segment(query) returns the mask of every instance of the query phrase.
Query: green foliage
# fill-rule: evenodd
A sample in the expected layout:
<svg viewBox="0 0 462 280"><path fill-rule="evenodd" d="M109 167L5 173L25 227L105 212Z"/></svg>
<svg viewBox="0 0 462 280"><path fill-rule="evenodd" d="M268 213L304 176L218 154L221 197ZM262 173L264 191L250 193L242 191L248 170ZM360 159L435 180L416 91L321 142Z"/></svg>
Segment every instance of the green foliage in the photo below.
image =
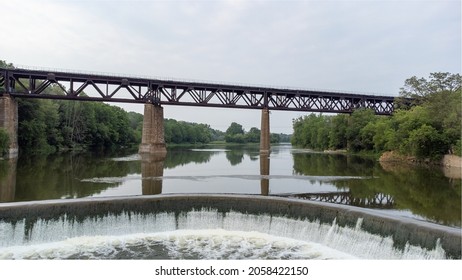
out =
<svg viewBox="0 0 462 280"><path fill-rule="evenodd" d="M13 64L9 63L5 62L7 61L1 60L0 61L0 67L3 68L14 68Z"/></svg>
<svg viewBox="0 0 462 280"><path fill-rule="evenodd" d="M313 114L293 120L294 133L290 142L294 145L320 150L328 149L330 144L330 140L329 136L331 129L333 126L333 121L332 123L333 116L327 116Z"/></svg>
<svg viewBox="0 0 462 280"><path fill-rule="evenodd" d="M191 123L182 121L178 121L171 119L165 119L164 122L164 131L165 139L166 143L172 143L176 144L185 143L195 144L196 143L208 143L213 140L213 135L217 133L207 125L203 124Z"/></svg>
<svg viewBox="0 0 462 280"><path fill-rule="evenodd" d="M346 115L339 115L331 118L331 128L328 135L329 139L329 147L335 150L338 149L342 149L346 147L347 145L346 130L348 126L348 116Z"/></svg>
<svg viewBox="0 0 462 280"><path fill-rule="evenodd" d="M451 146L452 150L455 155L462 156L462 143L461 139L458 139L455 144L454 144Z"/></svg>
<svg viewBox="0 0 462 280"><path fill-rule="evenodd" d="M225 133L225 140L226 142L245 143L244 129L243 129L242 125L238 124L239 123L232 122L230 126L228 128Z"/></svg>
<svg viewBox="0 0 462 280"><path fill-rule="evenodd" d="M253 126L247 133L240 124L233 122L228 128L225 133L224 136L225 141L229 143L259 143L261 135L261 130ZM270 133L270 143L278 143L282 141L282 140L289 141L289 135L284 134L280 134Z"/></svg>
<svg viewBox="0 0 462 280"><path fill-rule="evenodd" d="M347 148L352 152L369 151L380 152L394 150L406 155L411 155L420 158L437 158L447 153L461 154L461 134L462 114L461 76L457 74L441 73L432 73L429 80L413 77L405 81L405 85L401 90L401 97L408 98L413 98L413 106L405 110L396 110L392 117L375 116L372 110L358 110L349 115L325 116L312 114L293 121L294 134L292 138L292 144L299 146L321 150L326 149L342 149Z"/></svg>
<svg viewBox="0 0 462 280"><path fill-rule="evenodd" d="M376 117L373 111L369 109L361 109L353 112L348 120L348 124L346 132L346 136L348 143L348 149L354 152L365 150L372 150L373 146L373 130L366 126L369 123L373 123L376 121Z"/></svg>
<svg viewBox="0 0 462 280"><path fill-rule="evenodd" d="M123 147L139 143L141 123L135 124L134 121L142 121L142 117L130 120L129 114L119 107L109 105L102 103L98 103L66 101L18 99L18 113L19 117L18 134L18 143L20 148L32 152L48 153L60 150L96 148L103 147L107 148L112 146Z"/></svg>
<svg viewBox="0 0 462 280"><path fill-rule="evenodd" d="M255 143L261 142L260 141L261 132L260 129L256 128L257 127L253 127L245 134L245 138L246 142Z"/></svg>
<svg viewBox="0 0 462 280"><path fill-rule="evenodd" d="M433 127L426 124L423 124L422 126L416 129L412 130L409 135L408 142L411 154L416 156L420 158L429 157L436 157L443 154L447 151L447 145L443 136Z"/></svg>
<svg viewBox="0 0 462 280"><path fill-rule="evenodd" d="M8 133L2 128L0 128L0 156L3 156L8 153L8 150L10 142Z"/></svg>

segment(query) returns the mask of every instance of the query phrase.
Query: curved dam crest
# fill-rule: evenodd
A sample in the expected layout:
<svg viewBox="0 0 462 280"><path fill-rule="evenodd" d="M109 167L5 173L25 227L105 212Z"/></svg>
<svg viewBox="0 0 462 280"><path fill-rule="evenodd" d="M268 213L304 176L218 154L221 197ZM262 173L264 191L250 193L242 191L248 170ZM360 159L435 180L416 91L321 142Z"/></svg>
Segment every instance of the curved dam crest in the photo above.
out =
<svg viewBox="0 0 462 280"><path fill-rule="evenodd" d="M178 231L191 230L197 231L210 230L211 238L221 244L240 238L247 243L255 237L242 239L243 232L253 232L305 242L294 247L306 253L292 252L283 255L289 258L345 258L345 253L353 258L380 259L423 259L461 258L461 230L408 218L390 216L371 210L311 201L302 201L293 199L245 195L205 195L191 194L184 195L138 196L111 198L88 198L65 201L45 201L6 203L0 205L0 258L16 258L13 250L44 243L61 242L67 239L74 240L83 236L127 236L135 234L155 234L147 239L162 243L163 248L172 248L157 234L164 233L184 241L185 236L178 236ZM230 251L219 255L201 254L185 255L168 253L162 257L186 258L241 258ZM314 244L320 245L336 250L343 254L318 254L307 249ZM281 254L269 254L272 249L255 258L283 258ZM231 232L240 231L232 236L214 231L218 229ZM258 247L260 251L270 245L252 245ZM197 238L190 238L186 243L196 242ZM117 258L129 258L131 256L122 254ZM268 243L277 244L259 236ZM223 248L219 250L237 250L232 248ZM210 251L206 242L201 244Z"/></svg>

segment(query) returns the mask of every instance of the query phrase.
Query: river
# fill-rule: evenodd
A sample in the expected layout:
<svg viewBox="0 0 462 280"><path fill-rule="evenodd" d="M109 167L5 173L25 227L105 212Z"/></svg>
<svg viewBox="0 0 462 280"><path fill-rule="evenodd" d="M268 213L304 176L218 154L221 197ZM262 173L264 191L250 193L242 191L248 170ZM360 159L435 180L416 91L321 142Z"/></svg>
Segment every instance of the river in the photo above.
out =
<svg viewBox="0 0 462 280"><path fill-rule="evenodd" d="M170 148L165 157L141 156L133 151L119 151L107 153L58 154L46 156L21 155L18 159L0 161L0 259L347 259L354 258L377 259L431 259L460 258L461 196L461 178L447 177L441 168L382 165L375 160L351 155L319 153L282 144L273 146L270 156L260 155L258 145L239 146L213 145ZM370 230L372 223L387 231L393 230L396 224L427 223L418 233L379 233ZM441 244L438 236L425 237L428 232L441 227ZM414 241L422 236L426 244L423 248ZM361 217L371 215L378 218L368 219L365 226ZM312 218L296 218L303 212ZM338 213L343 210L350 211L345 215ZM353 212L365 212L356 217ZM331 220L328 215L339 217ZM328 208L333 204L342 205Z"/></svg>
<svg viewBox="0 0 462 280"><path fill-rule="evenodd" d="M0 160L0 202L10 202L91 197L104 197L195 193L246 194L290 197L370 208L393 215L406 217L454 227L461 228L461 179L446 177L441 168L419 167L392 165L383 166L374 160L362 157L337 154L316 153L308 150L294 148L287 144L273 145L270 157L261 157L257 146L238 146L212 145L190 148L170 148L165 158L141 158L136 152L124 151L107 153L61 154L45 156L21 155L18 160Z"/></svg>

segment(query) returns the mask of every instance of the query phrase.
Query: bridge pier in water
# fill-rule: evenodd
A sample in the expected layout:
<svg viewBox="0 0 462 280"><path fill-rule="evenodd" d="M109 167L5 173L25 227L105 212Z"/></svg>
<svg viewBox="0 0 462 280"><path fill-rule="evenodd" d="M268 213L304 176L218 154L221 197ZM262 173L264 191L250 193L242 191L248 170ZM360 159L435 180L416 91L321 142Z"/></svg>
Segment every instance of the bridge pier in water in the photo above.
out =
<svg viewBox="0 0 462 280"><path fill-rule="evenodd" d="M139 154L153 154L164 155L167 153L164 136L164 127L163 108L159 105L149 103L144 105L144 113L142 135L142 141L139 148Z"/></svg>
<svg viewBox="0 0 462 280"><path fill-rule="evenodd" d="M270 152L270 133L269 114L269 110L268 108L264 108L263 110L262 108L261 121L261 125L260 146L260 154L269 154Z"/></svg>
<svg viewBox="0 0 462 280"><path fill-rule="evenodd" d="M6 132L8 136L9 140L9 146L7 149L5 157L10 158L16 158L18 155L17 130L18 130L18 106L16 100L8 94L3 94L5 95L0 96L0 128L3 128Z"/></svg>

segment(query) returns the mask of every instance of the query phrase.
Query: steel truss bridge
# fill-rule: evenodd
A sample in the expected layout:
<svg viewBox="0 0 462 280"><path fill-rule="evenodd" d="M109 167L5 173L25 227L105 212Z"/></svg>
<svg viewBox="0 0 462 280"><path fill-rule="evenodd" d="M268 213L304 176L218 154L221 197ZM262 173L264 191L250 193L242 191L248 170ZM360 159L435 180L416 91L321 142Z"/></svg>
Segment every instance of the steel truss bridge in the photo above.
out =
<svg viewBox="0 0 462 280"><path fill-rule="evenodd" d="M45 70L35 70L16 68L0 68L0 94L5 93L15 97L28 98L40 98L73 100L136 103L151 103L161 105L203 106L214 107L262 109L296 111L343 113L352 113L355 109L364 108L369 108L379 115L389 115L393 113L395 97L386 96L366 95L327 91L310 90L255 86L236 85L202 82L193 82L164 79L143 78L98 74L73 73L69 72ZM61 92L56 94L56 88Z"/></svg>

